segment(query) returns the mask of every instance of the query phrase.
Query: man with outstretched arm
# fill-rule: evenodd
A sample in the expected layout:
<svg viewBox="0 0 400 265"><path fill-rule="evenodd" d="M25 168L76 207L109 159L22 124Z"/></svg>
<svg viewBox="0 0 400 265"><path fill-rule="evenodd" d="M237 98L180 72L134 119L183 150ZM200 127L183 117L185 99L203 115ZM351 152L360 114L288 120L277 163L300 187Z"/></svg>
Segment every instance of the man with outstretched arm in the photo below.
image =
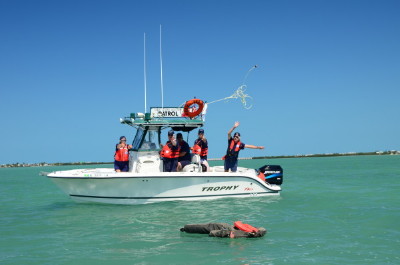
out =
<svg viewBox="0 0 400 265"><path fill-rule="evenodd" d="M264 146L257 146L245 144L240 141L240 134L239 132L235 132L233 139L231 135L231 134L240 124L237 120L234 125L228 132L228 146L226 154L224 158L225 158L224 166L225 172L229 172L230 169L232 173L237 171L238 159L239 151L245 148L260 149L264 149Z"/></svg>

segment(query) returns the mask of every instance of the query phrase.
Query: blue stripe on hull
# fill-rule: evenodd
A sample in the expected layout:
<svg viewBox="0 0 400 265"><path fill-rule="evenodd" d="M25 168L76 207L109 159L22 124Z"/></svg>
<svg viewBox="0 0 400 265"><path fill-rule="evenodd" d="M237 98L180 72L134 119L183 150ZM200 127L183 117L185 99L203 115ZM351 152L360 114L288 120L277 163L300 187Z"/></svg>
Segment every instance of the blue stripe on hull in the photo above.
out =
<svg viewBox="0 0 400 265"><path fill-rule="evenodd" d="M188 196L184 196L164 197L114 197L100 196L80 195L71 194L68 196L75 197L91 198L110 199L173 199L190 198L211 197L226 197L239 196L257 194L264 194L279 193L279 191L270 191L272 192L267 192L249 193L231 194L211 195L204 195Z"/></svg>

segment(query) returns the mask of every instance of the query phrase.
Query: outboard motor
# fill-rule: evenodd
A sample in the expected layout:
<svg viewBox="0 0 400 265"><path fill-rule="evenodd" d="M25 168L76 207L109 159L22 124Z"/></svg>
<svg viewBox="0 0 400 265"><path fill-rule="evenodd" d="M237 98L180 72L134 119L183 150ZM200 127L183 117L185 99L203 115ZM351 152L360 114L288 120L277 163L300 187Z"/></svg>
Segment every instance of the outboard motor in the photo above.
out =
<svg viewBox="0 0 400 265"><path fill-rule="evenodd" d="M281 166L277 165L264 165L264 166L258 169L259 173L259 177L264 178L266 182L272 184L281 185L283 181L283 170Z"/></svg>

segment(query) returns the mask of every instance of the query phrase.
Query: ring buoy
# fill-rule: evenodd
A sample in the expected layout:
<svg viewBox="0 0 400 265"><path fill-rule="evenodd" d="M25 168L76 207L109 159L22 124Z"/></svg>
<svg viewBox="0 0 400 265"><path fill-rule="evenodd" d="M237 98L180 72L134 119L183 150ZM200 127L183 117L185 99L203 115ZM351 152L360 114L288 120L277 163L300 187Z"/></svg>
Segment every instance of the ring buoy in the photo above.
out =
<svg viewBox="0 0 400 265"><path fill-rule="evenodd" d="M193 118L199 115L202 111L204 107L204 103L202 100L198 99L193 99L188 101L187 101L184 107L184 116L186 116L192 118ZM190 106L194 105L192 104L197 104L198 106L197 110L192 112L190 111L189 110Z"/></svg>
<svg viewBox="0 0 400 265"><path fill-rule="evenodd" d="M234 227L242 231L252 233L250 232L254 232L254 233L259 231L259 229L248 224L245 224L240 221L236 221L235 223L234 221Z"/></svg>

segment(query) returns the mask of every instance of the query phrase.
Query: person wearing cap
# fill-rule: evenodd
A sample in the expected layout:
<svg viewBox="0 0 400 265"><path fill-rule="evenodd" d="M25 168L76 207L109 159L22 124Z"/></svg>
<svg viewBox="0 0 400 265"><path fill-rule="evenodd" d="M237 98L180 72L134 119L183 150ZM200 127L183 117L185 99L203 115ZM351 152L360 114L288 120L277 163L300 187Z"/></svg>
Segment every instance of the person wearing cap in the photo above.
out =
<svg viewBox="0 0 400 265"><path fill-rule="evenodd" d="M160 154L163 158L164 166L164 172L176 172L177 170L180 147L175 138L174 134L175 134L173 130L168 131L168 140L164 146L163 147Z"/></svg>
<svg viewBox="0 0 400 265"><path fill-rule="evenodd" d="M185 166L191 163L190 147L189 146L187 142L183 140L183 138L182 133L177 133L177 141L180 148L180 150L178 160L177 171L178 171L182 170Z"/></svg>
<svg viewBox="0 0 400 265"><path fill-rule="evenodd" d="M237 171L238 159L239 151L245 148L260 149L264 149L264 147L262 146L257 146L245 144L240 141L240 134L239 132L235 132L233 139L231 135L231 133L241 124L237 121L234 125L228 132L228 146L226 154L224 158L225 159L224 166L225 172L229 172L230 169L232 173Z"/></svg>
<svg viewBox="0 0 400 265"><path fill-rule="evenodd" d="M204 129L199 129L198 132L198 138L194 141L194 145L192 149L194 154L198 154L200 155L201 163L202 164L206 167L206 171L209 171L209 165L207 160L208 150L208 142L204 135Z"/></svg>
<svg viewBox="0 0 400 265"><path fill-rule="evenodd" d="M114 158L114 168L116 172L128 172L129 170L129 151L132 147L131 145L127 145L126 142L126 137L121 135L119 144L116 144L116 148Z"/></svg>

